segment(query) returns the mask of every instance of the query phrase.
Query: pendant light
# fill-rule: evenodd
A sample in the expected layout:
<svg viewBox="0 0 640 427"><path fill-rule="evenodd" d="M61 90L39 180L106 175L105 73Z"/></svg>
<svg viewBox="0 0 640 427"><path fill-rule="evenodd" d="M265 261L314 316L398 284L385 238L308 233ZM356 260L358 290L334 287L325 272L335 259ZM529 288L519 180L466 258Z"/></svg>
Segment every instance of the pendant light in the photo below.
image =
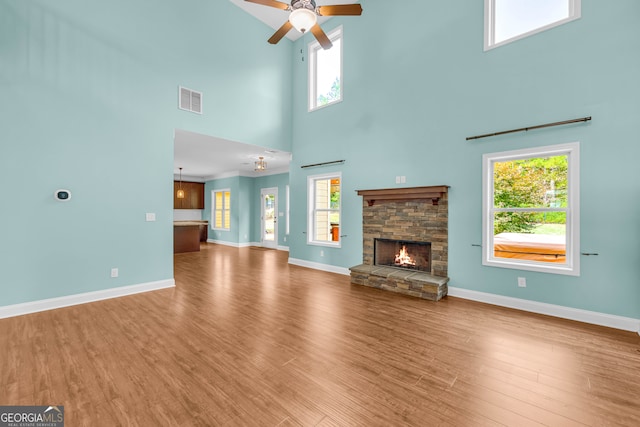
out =
<svg viewBox="0 0 640 427"><path fill-rule="evenodd" d="M185 196L184 190L182 188L182 182L181 173L183 168L181 166L180 169L180 175L179 188L177 192L176 197L179 199L183 199Z"/></svg>
<svg viewBox="0 0 640 427"><path fill-rule="evenodd" d="M260 156L258 160L255 162L255 166L254 171L259 172L261 172L266 171L267 167L267 163L264 159L264 157Z"/></svg>

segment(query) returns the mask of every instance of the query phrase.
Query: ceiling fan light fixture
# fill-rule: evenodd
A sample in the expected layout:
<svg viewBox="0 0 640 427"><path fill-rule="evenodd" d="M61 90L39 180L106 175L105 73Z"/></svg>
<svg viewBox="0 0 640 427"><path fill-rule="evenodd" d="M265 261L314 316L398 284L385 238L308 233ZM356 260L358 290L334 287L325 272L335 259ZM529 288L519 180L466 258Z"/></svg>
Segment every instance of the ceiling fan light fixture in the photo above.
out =
<svg viewBox="0 0 640 427"><path fill-rule="evenodd" d="M315 12L311 10L304 8L298 8L300 9L293 10L289 16L289 20L295 29L302 33L304 33L314 26L317 22L317 16Z"/></svg>

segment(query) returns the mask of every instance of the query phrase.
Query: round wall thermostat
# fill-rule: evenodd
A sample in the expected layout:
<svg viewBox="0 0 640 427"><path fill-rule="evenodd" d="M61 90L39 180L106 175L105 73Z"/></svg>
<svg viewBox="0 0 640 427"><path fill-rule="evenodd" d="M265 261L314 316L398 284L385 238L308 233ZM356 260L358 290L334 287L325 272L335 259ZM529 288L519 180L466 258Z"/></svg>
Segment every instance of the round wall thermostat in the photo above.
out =
<svg viewBox="0 0 640 427"><path fill-rule="evenodd" d="M54 196L56 200L61 201L69 201L71 198L71 192L68 190L63 189L59 189L54 192Z"/></svg>

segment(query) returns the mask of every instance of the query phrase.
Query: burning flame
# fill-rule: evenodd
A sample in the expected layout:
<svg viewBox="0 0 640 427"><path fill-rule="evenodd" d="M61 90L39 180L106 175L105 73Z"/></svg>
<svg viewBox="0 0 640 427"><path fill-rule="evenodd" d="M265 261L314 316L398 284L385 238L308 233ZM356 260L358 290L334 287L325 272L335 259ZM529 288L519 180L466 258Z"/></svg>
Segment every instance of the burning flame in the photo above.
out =
<svg viewBox="0 0 640 427"><path fill-rule="evenodd" d="M406 251L406 246L403 245L402 250L401 248L400 253L395 255L395 263L396 265L405 266L414 266L416 265L416 261L410 256L409 255L407 249Z"/></svg>

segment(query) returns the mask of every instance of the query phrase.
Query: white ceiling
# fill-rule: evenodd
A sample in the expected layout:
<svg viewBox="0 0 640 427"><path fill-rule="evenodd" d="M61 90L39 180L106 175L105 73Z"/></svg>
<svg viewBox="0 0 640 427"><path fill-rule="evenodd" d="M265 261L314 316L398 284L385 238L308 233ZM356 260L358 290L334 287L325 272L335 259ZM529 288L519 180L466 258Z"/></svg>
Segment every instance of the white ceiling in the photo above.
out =
<svg viewBox="0 0 640 427"><path fill-rule="evenodd" d="M275 30L279 29L288 19L289 12L274 8L253 3L248 2L244 0L228 0L258 19ZM348 4L359 3L359 0L316 0L316 6ZM295 41L303 34L293 29L287 33L286 37ZM318 17L318 23L322 24L327 21L331 17ZM281 2L289 4L290 2L283 0Z"/></svg>
<svg viewBox="0 0 640 427"><path fill-rule="evenodd" d="M236 142L214 137L176 129L174 141L174 174L178 176L180 167L182 167L182 178L187 180L204 181L232 176L244 176L253 177L288 172L291 156L289 152L273 150L264 147ZM267 172L254 172L255 163L261 155L267 163Z"/></svg>

